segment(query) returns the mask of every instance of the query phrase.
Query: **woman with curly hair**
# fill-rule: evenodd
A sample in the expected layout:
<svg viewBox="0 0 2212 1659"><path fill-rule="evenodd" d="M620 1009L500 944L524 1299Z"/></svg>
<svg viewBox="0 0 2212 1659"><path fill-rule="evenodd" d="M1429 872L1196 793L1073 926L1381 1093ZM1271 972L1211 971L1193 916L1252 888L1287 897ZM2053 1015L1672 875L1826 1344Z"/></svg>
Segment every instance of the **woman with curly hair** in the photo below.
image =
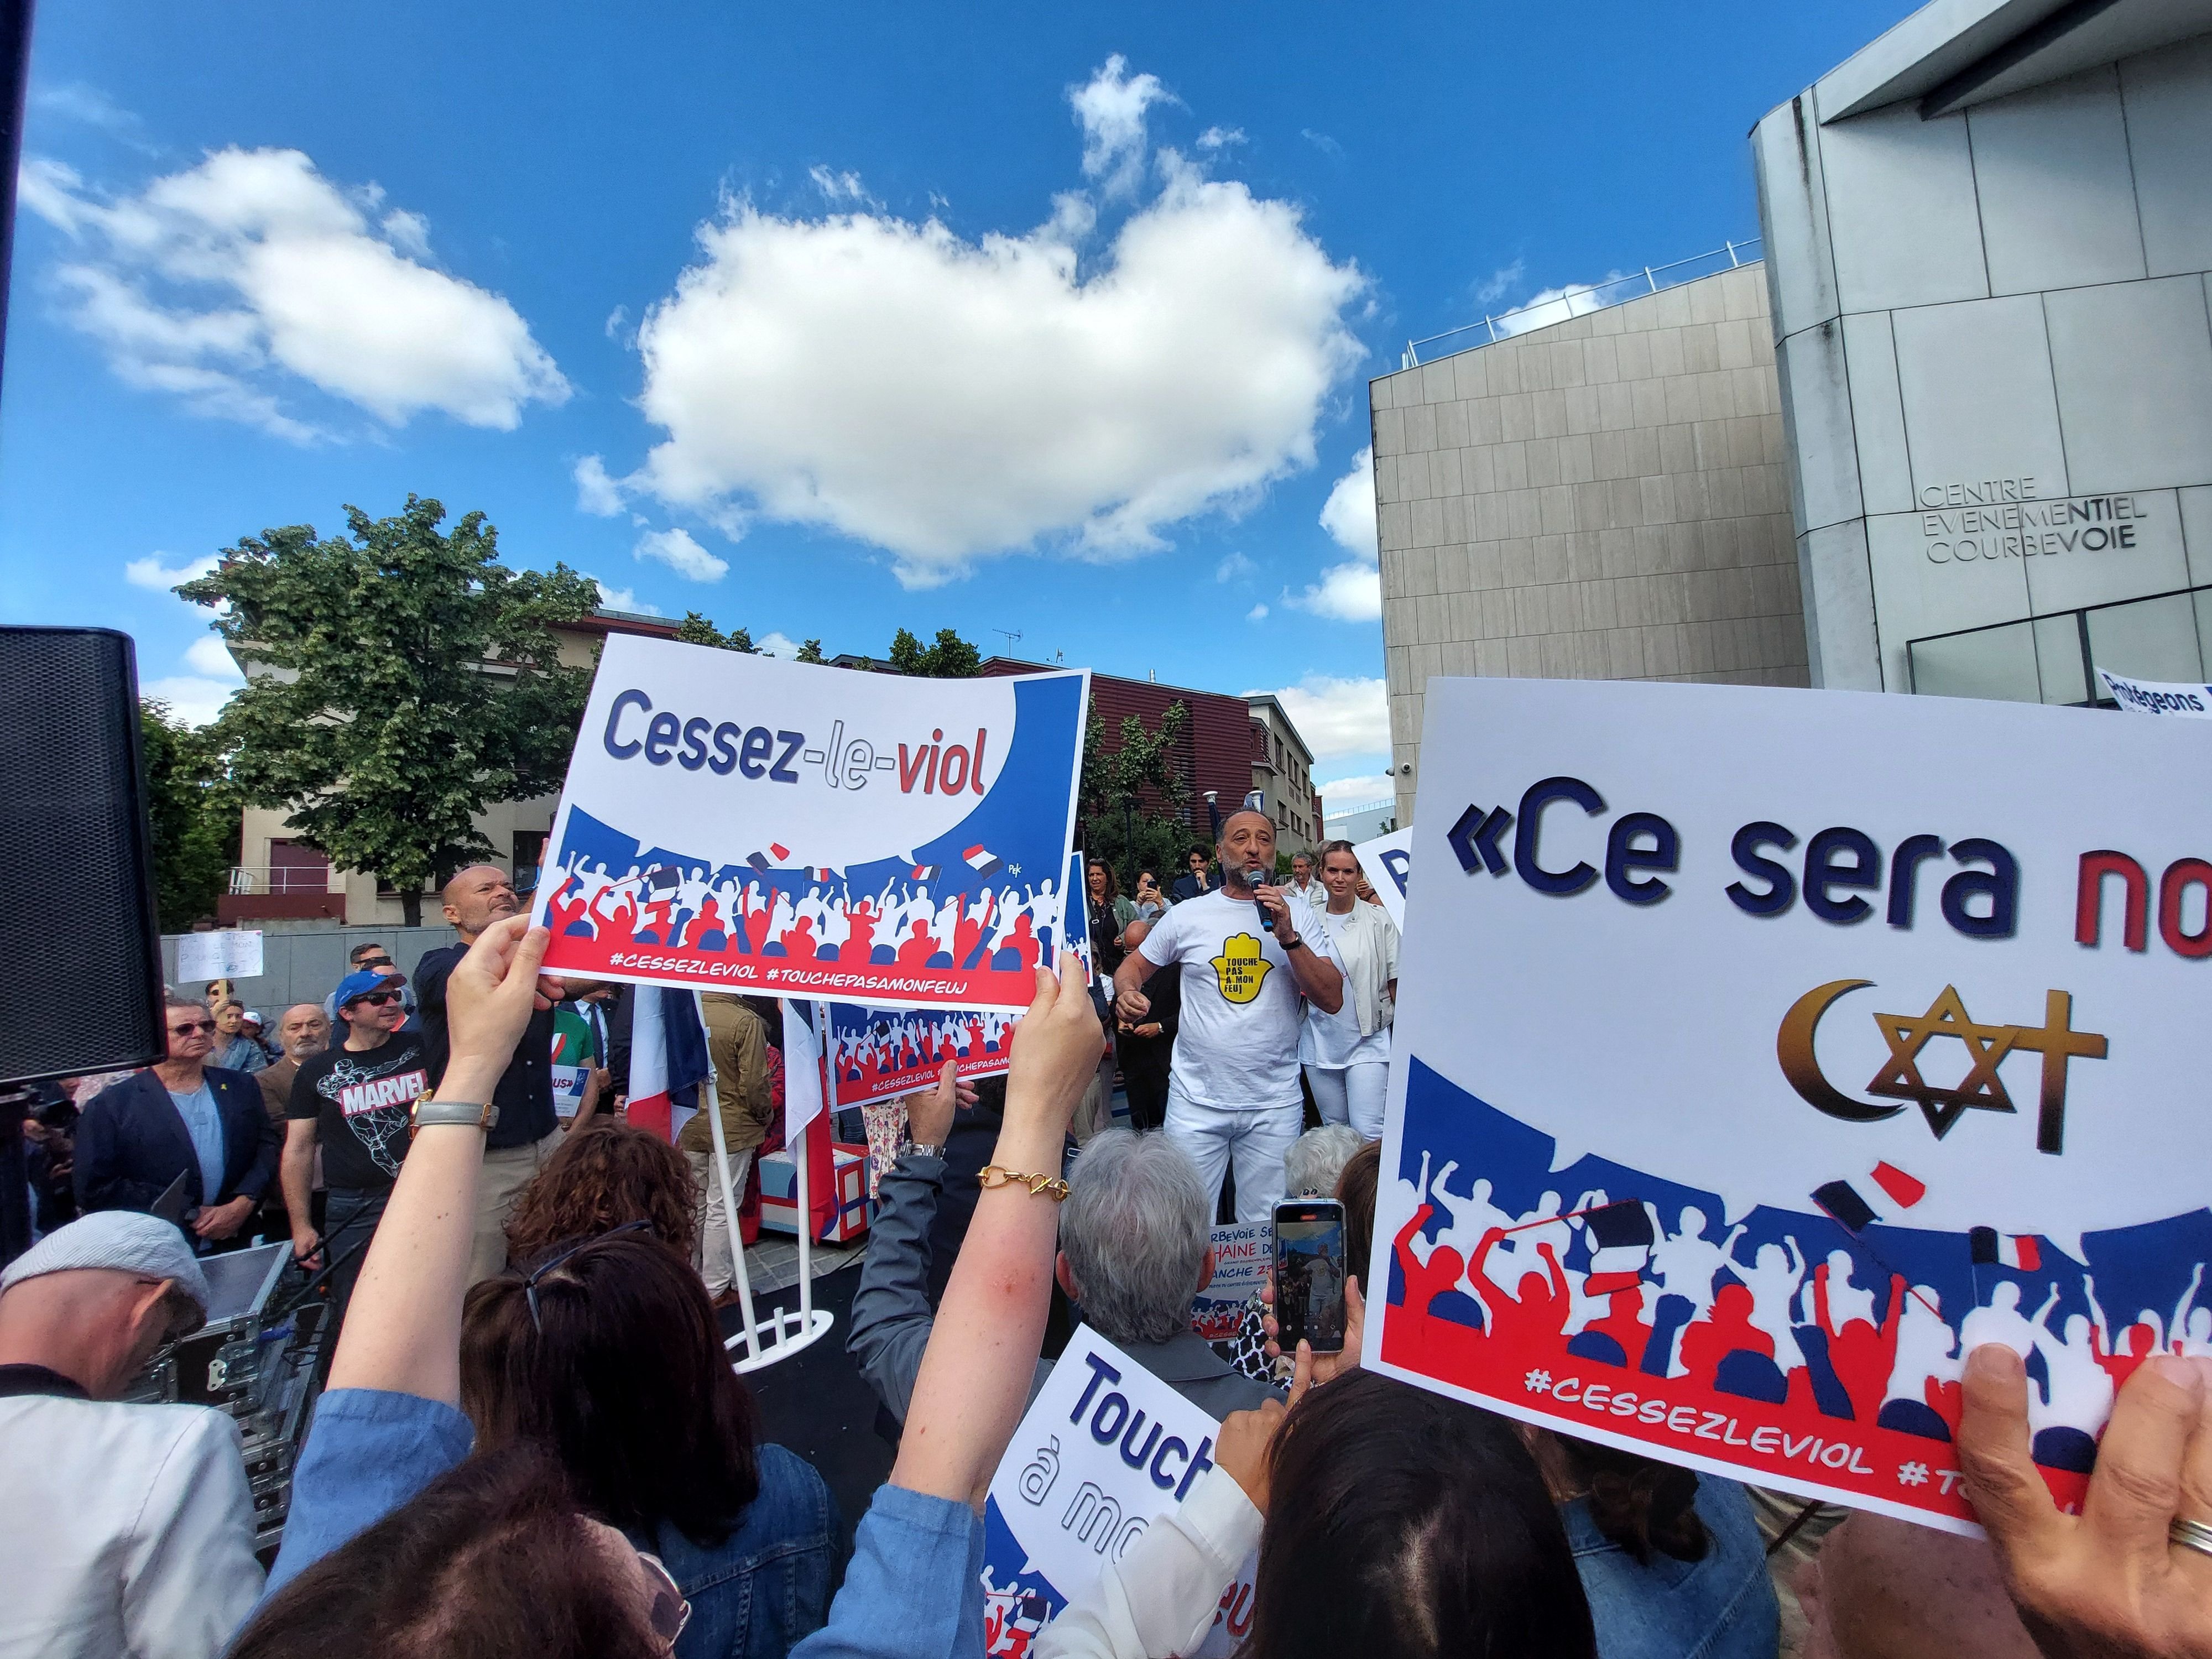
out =
<svg viewBox="0 0 2212 1659"><path fill-rule="evenodd" d="M653 1237L690 1262L697 1241L697 1188L684 1156L667 1141L615 1119L596 1118L574 1129L522 1191L505 1229L509 1262L526 1267L556 1246L599 1235L633 1222L645 1221Z"/></svg>

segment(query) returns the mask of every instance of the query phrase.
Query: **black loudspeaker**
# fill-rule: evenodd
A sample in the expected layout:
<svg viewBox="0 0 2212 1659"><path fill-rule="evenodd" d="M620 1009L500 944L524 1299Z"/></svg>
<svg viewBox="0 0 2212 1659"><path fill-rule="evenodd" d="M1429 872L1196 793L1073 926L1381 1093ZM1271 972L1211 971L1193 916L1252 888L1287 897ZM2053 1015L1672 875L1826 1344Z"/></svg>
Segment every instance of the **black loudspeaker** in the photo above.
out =
<svg viewBox="0 0 2212 1659"><path fill-rule="evenodd" d="M161 961L143 774L134 648L130 636L112 629L5 627L0 633L0 961L6 964L6 991L0 994L0 1082L82 1074L151 1064L166 1053Z"/></svg>

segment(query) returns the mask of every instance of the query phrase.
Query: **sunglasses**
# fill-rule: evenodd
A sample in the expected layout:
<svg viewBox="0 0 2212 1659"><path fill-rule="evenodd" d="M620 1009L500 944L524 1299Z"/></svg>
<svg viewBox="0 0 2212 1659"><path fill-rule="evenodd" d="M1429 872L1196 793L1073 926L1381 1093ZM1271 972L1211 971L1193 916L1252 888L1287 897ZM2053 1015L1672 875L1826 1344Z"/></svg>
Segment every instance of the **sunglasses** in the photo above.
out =
<svg viewBox="0 0 2212 1659"><path fill-rule="evenodd" d="M374 957L364 958L356 965L357 970L364 970L389 968L393 966L392 960L387 957Z"/></svg>
<svg viewBox="0 0 2212 1659"><path fill-rule="evenodd" d="M217 1029L213 1020L200 1020L170 1025L167 1028L173 1035L188 1036L202 1032L213 1032Z"/></svg>
<svg viewBox="0 0 2212 1659"><path fill-rule="evenodd" d="M532 1268L525 1279L526 1305L533 1328L543 1333L536 1289L542 1279L582 1249L599 1241L648 1231L653 1224L641 1218L620 1224L603 1233L574 1239L554 1247L545 1258Z"/></svg>
<svg viewBox="0 0 2212 1659"><path fill-rule="evenodd" d="M394 992L372 992L354 999L355 1004L366 1003L376 1006L384 1006L401 1000L401 994Z"/></svg>
<svg viewBox="0 0 2212 1659"><path fill-rule="evenodd" d="M691 1607L664 1563L655 1555L641 1550L636 1556L655 1582L649 1620L654 1637L672 1653L691 1616Z"/></svg>

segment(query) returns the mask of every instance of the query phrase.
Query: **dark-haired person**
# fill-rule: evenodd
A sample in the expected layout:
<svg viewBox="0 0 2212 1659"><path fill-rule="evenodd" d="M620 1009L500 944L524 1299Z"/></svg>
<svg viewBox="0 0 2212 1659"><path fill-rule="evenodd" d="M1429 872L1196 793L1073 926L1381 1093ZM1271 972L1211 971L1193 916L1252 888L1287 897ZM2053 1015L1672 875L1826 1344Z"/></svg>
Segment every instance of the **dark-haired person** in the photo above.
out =
<svg viewBox="0 0 2212 1659"><path fill-rule="evenodd" d="M1134 904L1120 893L1118 879L1110 865L1104 859L1091 858L1085 865L1085 890L1089 936L1096 974L1102 979L1109 977L1127 952L1121 936L1124 928L1137 917Z"/></svg>
<svg viewBox="0 0 2212 1659"><path fill-rule="evenodd" d="M467 1655L469 1659L636 1659L671 1651L691 1613L664 1565L581 1509L557 1464L533 1445L513 1445L465 1462L472 1429L459 1410L459 1335L488 1096L531 1020L547 934L514 917L489 926L450 976L452 1059L438 1097L417 1110L418 1133L371 1254L293 1486L292 1509L268 1598L231 1650L231 1659L380 1659L390 1655ZM1042 969L1016 1052L990 1182L981 1195L915 1389L909 1433L855 1535L854 1555L825 1626L793 1650L805 1659L867 1655L919 1658L982 1650L982 1528L972 1505L1003 1455L1023 1409L1048 1310L1056 1192L1034 1177L1056 1165L1070 1113L1094 1062L1100 1031L1072 957L1063 953L1057 976Z"/></svg>
<svg viewBox="0 0 2212 1659"><path fill-rule="evenodd" d="M1212 889L1213 884L1208 880L1208 864L1213 855L1213 849L1201 843L1192 847L1185 855L1186 872L1173 883L1170 893L1172 902L1179 903L1200 896Z"/></svg>
<svg viewBox="0 0 2212 1659"><path fill-rule="evenodd" d="M562 1146L519 1195L506 1228L507 1253L514 1264L528 1268L559 1246L642 1222L651 1236L687 1261L695 1258L696 1242L696 1185L684 1154L656 1135L616 1118L597 1117L566 1135Z"/></svg>
<svg viewBox="0 0 2212 1659"><path fill-rule="evenodd" d="M1137 877L1133 903L1136 919L1150 921L1164 914L1171 902L1160 883L1157 872L1148 867L1139 870Z"/></svg>
<svg viewBox="0 0 2212 1659"><path fill-rule="evenodd" d="M252 1075L216 1068L208 1062L216 1041L215 1016L203 1001L171 998L163 1010L167 1034L165 1060L104 1090L86 1104L76 1131L74 1179L80 1208L86 1212L112 1209L150 1210L179 1175L185 1178L185 1226L203 1252L244 1243L243 1231L276 1176L279 1141Z"/></svg>
<svg viewBox="0 0 2212 1659"><path fill-rule="evenodd" d="M1116 1049L1127 1098L1130 1127L1142 1130L1159 1130L1164 1121L1173 1049L1178 1027L1181 1005L1180 975L1161 975L1146 982L1149 1008L1143 1017L1133 1020L1116 1015ZM1148 935L1153 924L1141 915L1125 927L1124 940L1128 951L1135 951Z"/></svg>
<svg viewBox="0 0 2212 1659"><path fill-rule="evenodd" d="M709 1299L685 1256L650 1238L615 1231L554 1249L525 1273L518 1267L471 1290L465 1307L461 1356L461 1403L476 1425L478 1453L529 1443L556 1454L578 1502L663 1564L691 1609L690 1621L673 1649L679 1659L777 1659L826 1620L840 1522L823 1477L784 1447L760 1443L759 1415L750 1390L732 1371ZM547 1168L549 1176L570 1158L567 1147Z"/></svg>

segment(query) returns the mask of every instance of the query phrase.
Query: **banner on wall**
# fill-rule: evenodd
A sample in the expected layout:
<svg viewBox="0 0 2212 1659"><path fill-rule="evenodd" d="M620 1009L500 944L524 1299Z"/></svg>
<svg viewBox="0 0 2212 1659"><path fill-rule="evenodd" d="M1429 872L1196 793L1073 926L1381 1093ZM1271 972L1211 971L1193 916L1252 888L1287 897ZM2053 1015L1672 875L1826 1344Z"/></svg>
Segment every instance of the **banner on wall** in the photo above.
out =
<svg viewBox="0 0 2212 1659"><path fill-rule="evenodd" d="M2203 1199L2212 1119L2198 1104L2212 1048L2202 1009L2212 947L2209 735L2180 721L2116 721L2095 711L1907 696L1499 678L1430 682L1414 851L1425 873L1404 945L1372 1279L1389 1287L1367 1328L1367 1364L1518 1417L1698 1467L1962 1531L1972 1529L1954 1446L1965 1352L1998 1340L2027 1356L2034 1455L2061 1504L2079 1501L2116 1385L2154 1353L2212 1354L2212 1216Z"/></svg>
<svg viewBox="0 0 2212 1659"><path fill-rule="evenodd" d="M1051 960L1059 937L1088 685L1087 671L948 680L871 674L619 634L606 640L552 834L534 915L553 933L548 971L810 999L839 996L880 1006L1026 1008L1036 962Z"/></svg>
<svg viewBox="0 0 2212 1659"><path fill-rule="evenodd" d="M1352 850L1380 902L1402 934L1405 927L1405 904L1411 858L1412 830L1410 826L1356 845Z"/></svg>
<svg viewBox="0 0 2212 1659"><path fill-rule="evenodd" d="M2147 682L2118 676L2100 667L2096 672L2113 700L2121 710L2212 720L2212 684Z"/></svg>
<svg viewBox="0 0 2212 1659"><path fill-rule="evenodd" d="M843 1106L897 1097L934 1085L945 1059L957 1059L963 1079L974 1079L1005 1074L1010 1067L1012 1033L1019 1016L994 1009L902 1009L830 1004L830 1059L836 1105Z"/></svg>
<svg viewBox="0 0 2212 1659"><path fill-rule="evenodd" d="M989 1486L985 1510L984 1590L986 1651L993 1655L1026 1655L1045 1623L1097 1583L1103 1564L1119 1561L1155 1517L1178 1505L1212 1464L1218 1423L1086 1326L1079 1326L1024 1417ZM1249 1626L1255 1557L1224 1590L1212 1632L1194 1656L1223 1656L1233 1652Z"/></svg>

